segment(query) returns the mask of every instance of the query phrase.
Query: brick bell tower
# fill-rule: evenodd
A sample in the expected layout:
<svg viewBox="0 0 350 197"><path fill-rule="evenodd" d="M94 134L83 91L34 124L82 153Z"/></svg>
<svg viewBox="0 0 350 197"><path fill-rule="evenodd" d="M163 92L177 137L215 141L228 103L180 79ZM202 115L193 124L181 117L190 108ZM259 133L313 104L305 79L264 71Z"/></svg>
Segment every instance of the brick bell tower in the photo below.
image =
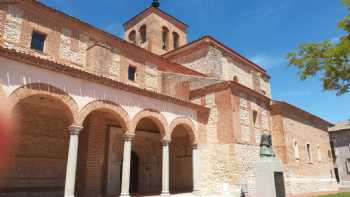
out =
<svg viewBox="0 0 350 197"><path fill-rule="evenodd" d="M163 11L159 8L160 4L158 0L153 0L152 5L128 21L124 23L125 40L146 49L155 54L160 55L166 53L186 44L187 44L187 25L174 17L169 15Z"/></svg>

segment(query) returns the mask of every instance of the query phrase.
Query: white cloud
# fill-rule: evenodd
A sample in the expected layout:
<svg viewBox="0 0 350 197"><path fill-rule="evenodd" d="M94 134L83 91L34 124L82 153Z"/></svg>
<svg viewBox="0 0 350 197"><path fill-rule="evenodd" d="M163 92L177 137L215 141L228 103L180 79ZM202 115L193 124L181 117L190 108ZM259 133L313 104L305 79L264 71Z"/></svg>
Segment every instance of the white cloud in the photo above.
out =
<svg viewBox="0 0 350 197"><path fill-rule="evenodd" d="M333 43L337 43L339 41L339 37L335 37L331 39L332 44Z"/></svg>
<svg viewBox="0 0 350 197"><path fill-rule="evenodd" d="M272 56L264 54L258 54L258 55L251 57L250 60L266 69L270 69L270 68L283 65L285 62L285 58L284 60L282 56Z"/></svg>

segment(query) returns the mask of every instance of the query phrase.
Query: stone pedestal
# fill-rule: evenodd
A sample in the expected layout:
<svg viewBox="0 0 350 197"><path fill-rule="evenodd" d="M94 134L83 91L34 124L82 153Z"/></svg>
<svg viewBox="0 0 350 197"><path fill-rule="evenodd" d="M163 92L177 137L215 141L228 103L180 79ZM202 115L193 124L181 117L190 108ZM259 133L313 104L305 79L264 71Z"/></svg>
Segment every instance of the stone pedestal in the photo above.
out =
<svg viewBox="0 0 350 197"><path fill-rule="evenodd" d="M255 166L256 184L256 193L258 197L285 197L285 190L283 170L282 162L276 158L274 157L263 157L258 161L257 161Z"/></svg>

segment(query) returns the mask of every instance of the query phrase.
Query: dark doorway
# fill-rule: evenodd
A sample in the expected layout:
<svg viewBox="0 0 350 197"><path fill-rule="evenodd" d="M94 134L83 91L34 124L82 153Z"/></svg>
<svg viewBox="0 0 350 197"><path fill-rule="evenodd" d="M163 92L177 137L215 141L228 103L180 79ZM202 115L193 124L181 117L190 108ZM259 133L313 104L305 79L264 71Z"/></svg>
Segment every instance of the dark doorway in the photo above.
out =
<svg viewBox="0 0 350 197"><path fill-rule="evenodd" d="M275 185L276 189L276 196L279 197L284 197L286 196L285 192L284 177L283 172L274 172Z"/></svg>
<svg viewBox="0 0 350 197"><path fill-rule="evenodd" d="M132 194L136 194L138 191L138 180L139 162L139 158L135 152L133 150L131 153L131 163L130 180L130 193Z"/></svg>
<svg viewBox="0 0 350 197"><path fill-rule="evenodd" d="M340 183L339 173L338 168L334 168L334 172L337 183Z"/></svg>

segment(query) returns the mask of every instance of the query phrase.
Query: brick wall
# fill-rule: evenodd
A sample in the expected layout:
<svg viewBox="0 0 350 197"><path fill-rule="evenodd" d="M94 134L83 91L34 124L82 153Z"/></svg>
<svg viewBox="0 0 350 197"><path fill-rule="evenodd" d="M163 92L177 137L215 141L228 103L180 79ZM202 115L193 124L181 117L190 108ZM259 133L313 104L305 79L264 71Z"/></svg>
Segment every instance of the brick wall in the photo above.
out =
<svg viewBox="0 0 350 197"><path fill-rule="evenodd" d="M130 32L135 31L136 33L136 44L156 54L160 55L165 53L174 49L173 46L173 37L172 33L175 32L179 35L179 46L187 44L187 34L183 31L178 28L170 22L164 19L156 14L152 13L133 26L126 30L124 36L124 40L130 41L129 36ZM165 27L169 30L168 37L168 48L164 50L163 48L162 33L162 28ZM145 24L147 28L147 39L146 43L141 43L141 38L139 30Z"/></svg>
<svg viewBox="0 0 350 197"><path fill-rule="evenodd" d="M307 113L301 111L287 105L283 105L273 104L272 106L274 137L273 141L277 141L277 151L278 157L282 159L286 173L286 188L288 193L307 193L323 191L333 191L337 189L333 169L334 168L332 158L328 156L328 151L330 150L329 137L327 130L328 123L322 121ZM310 150L311 162L309 159L307 148L307 144L310 144ZM297 156L297 148L299 151L299 159Z"/></svg>
<svg viewBox="0 0 350 197"><path fill-rule="evenodd" d="M249 66L243 65L238 63L231 58L227 56L220 50L216 48L209 45L205 47L201 47L192 51L179 56L172 57L170 60L205 74L210 77L222 80L231 81L237 79L239 83L247 87L263 94L267 96L267 97L271 97L270 83L268 78L250 68ZM255 78L252 78L254 74Z"/></svg>
<svg viewBox="0 0 350 197"><path fill-rule="evenodd" d="M209 94L201 98L196 98L194 102L204 104L211 109L207 125L207 143L201 145L199 149L201 165L200 164L201 176L200 180L202 194L217 194L240 195L241 187L248 186L250 196L255 194L255 182L254 167L255 163L259 158L259 145L261 132L271 132L270 128L268 106L268 101L255 96L250 93L240 89L228 89ZM253 110L258 110L258 124L253 124L252 115ZM262 123L262 117L267 117L267 123ZM246 130L240 129L245 127Z"/></svg>
<svg viewBox="0 0 350 197"><path fill-rule="evenodd" d="M159 65L164 63L158 58L134 48L134 47L126 44L110 35L108 37L106 34L85 25L68 20L60 14L54 13L47 9L36 6L29 2L23 2L14 4L2 4L0 7L0 45L11 48L43 58L51 60L116 80L120 81L124 81L129 84L156 91L160 91L161 87L160 80L160 74L158 70ZM46 35L46 38L43 53L30 49L32 31L36 31ZM128 81L128 67L131 65L137 67L136 82ZM56 21L54 24L50 21Z"/></svg>
<svg viewBox="0 0 350 197"><path fill-rule="evenodd" d="M23 101L16 106L19 116L19 124L17 148L15 153L9 173L6 179L7 181L3 187L5 192L1 192L0 196L28 196L28 191L32 191L30 195L37 196L59 196L63 195L63 191L66 171L66 164L68 148L69 133L68 128L69 124L69 119L62 110L63 107L46 97L32 97Z"/></svg>

